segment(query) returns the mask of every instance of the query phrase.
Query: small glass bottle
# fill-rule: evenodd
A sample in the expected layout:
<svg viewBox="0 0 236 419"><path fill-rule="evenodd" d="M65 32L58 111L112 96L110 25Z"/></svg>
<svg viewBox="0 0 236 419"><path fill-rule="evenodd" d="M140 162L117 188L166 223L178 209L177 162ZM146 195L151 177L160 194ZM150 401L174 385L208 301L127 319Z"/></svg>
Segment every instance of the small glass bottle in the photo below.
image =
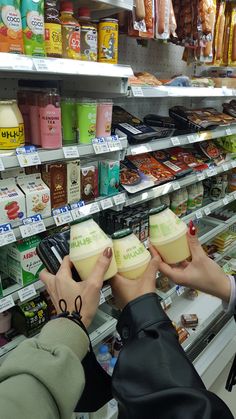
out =
<svg viewBox="0 0 236 419"><path fill-rule="evenodd" d="M62 135L61 128L62 130L61 118L60 97L56 89L51 89L40 96L40 105L39 112L40 120L41 142L42 147L48 149L54 149L62 147Z"/></svg>
<svg viewBox="0 0 236 419"><path fill-rule="evenodd" d="M58 4L57 0L45 0L45 44L46 55L50 57L55 57L59 58L62 57L62 39L61 26L61 22L59 18L59 13Z"/></svg>

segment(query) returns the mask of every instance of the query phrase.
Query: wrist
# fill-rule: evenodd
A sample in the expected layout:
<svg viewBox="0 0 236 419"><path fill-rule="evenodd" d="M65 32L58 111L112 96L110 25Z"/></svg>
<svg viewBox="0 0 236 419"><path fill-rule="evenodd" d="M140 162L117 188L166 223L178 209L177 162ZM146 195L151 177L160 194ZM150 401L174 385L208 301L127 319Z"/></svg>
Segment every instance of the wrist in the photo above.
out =
<svg viewBox="0 0 236 419"><path fill-rule="evenodd" d="M231 291L231 282L229 277L222 271L222 274L217 279L217 283L214 283L213 288L210 293L215 296L219 298L225 302L228 303L230 299Z"/></svg>

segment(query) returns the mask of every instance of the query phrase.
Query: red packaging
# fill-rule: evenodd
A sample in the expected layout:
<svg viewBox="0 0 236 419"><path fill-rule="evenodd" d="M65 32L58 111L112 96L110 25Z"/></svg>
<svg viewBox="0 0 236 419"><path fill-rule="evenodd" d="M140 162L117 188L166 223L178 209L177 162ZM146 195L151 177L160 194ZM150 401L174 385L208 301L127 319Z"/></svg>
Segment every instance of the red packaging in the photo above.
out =
<svg viewBox="0 0 236 419"><path fill-rule="evenodd" d="M170 172L171 173L176 177L180 177L184 176L192 171L192 169L177 156L173 154L171 149L169 152L164 151L158 152L160 151L154 152L153 151L153 156L159 161L161 161L163 165L167 167Z"/></svg>
<svg viewBox="0 0 236 419"><path fill-rule="evenodd" d="M157 185L167 182L174 179L172 172L155 159L148 153L144 154L142 154L135 156L129 156L128 159L129 160L143 173L147 176Z"/></svg>

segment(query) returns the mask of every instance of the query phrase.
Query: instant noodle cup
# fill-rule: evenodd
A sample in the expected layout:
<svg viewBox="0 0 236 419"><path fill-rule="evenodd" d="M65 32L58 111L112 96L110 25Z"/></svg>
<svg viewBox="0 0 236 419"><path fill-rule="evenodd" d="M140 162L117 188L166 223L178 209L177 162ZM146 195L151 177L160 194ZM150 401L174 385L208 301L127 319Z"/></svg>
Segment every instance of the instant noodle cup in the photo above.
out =
<svg viewBox="0 0 236 419"><path fill-rule="evenodd" d="M129 279L136 279L140 277L145 271L151 259L151 255L145 247L133 233L131 229L127 229L114 233L112 236L113 245L115 257L117 265L118 271L121 275Z"/></svg>
<svg viewBox="0 0 236 419"><path fill-rule="evenodd" d="M162 258L166 263L171 264L175 264L180 262L189 258L191 254L189 248L186 234L187 232L187 228L186 224L173 213L168 207L164 205L152 210L149 213L150 241L160 254Z"/></svg>
<svg viewBox="0 0 236 419"><path fill-rule="evenodd" d="M70 258L78 273L81 279L82 280L86 280L92 272L97 261L100 256L107 247L113 248L112 241L103 231L93 219L89 217L85 217L75 224L71 226L70 239ZM103 280L107 280L113 277L117 272L117 267L113 251L113 254L111 262Z"/></svg>

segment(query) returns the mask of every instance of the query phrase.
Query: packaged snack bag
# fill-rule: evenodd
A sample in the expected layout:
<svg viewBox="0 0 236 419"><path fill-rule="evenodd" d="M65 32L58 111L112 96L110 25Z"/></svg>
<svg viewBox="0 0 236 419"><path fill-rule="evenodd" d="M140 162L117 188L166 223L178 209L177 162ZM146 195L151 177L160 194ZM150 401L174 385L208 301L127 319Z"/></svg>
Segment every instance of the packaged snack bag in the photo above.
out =
<svg viewBox="0 0 236 419"><path fill-rule="evenodd" d="M228 60L228 64L231 66L236 66L236 8L235 4L232 8L231 22L230 31L229 50Z"/></svg>

